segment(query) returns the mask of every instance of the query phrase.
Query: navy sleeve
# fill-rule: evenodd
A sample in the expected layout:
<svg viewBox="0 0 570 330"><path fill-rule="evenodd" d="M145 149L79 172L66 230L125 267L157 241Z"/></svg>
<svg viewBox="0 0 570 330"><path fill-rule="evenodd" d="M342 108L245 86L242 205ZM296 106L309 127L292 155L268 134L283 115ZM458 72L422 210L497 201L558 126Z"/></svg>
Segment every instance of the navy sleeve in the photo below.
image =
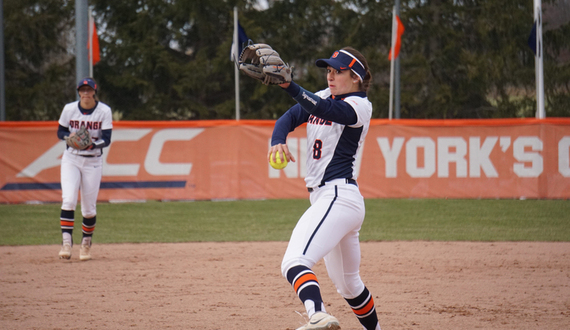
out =
<svg viewBox="0 0 570 330"><path fill-rule="evenodd" d="M106 130L102 130L102 134L101 138L96 141L94 141L93 145L93 149L99 148L101 149L110 145L111 141L112 129L108 129Z"/></svg>
<svg viewBox="0 0 570 330"><path fill-rule="evenodd" d="M309 117L309 113L302 110L301 106L298 104L292 107L276 121L272 136L271 145L281 144L285 144L288 133L293 131L294 129L307 121Z"/></svg>
<svg viewBox="0 0 570 330"><path fill-rule="evenodd" d="M350 105L342 100L336 100L329 98L327 99L322 99L318 106L313 110L312 114L320 118L338 123L345 125L352 125L357 123L358 119L355 109Z"/></svg>
<svg viewBox="0 0 570 330"><path fill-rule="evenodd" d="M347 103L341 100L336 100L331 98L323 99L316 95L304 89L292 81L289 87L285 91L296 100L303 110L319 118L331 121L345 125L351 125L356 123L358 119L355 110Z"/></svg>
<svg viewBox="0 0 570 330"><path fill-rule="evenodd" d="M63 140L65 136L69 136L70 134L70 132L68 128L61 125L59 125L57 133L58 138L61 140Z"/></svg>

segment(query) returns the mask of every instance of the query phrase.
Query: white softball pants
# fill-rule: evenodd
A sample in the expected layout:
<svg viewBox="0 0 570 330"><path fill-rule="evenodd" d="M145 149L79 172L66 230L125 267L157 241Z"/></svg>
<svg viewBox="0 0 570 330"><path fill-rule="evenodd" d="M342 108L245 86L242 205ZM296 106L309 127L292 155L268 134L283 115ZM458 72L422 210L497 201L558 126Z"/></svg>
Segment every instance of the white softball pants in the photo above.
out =
<svg viewBox="0 0 570 330"><path fill-rule="evenodd" d="M81 191L81 211L84 218L91 218L96 216L96 204L102 176L102 157L85 157L72 154L66 151L63 155L61 165L62 210L75 210L77 204L79 191Z"/></svg>
<svg viewBox="0 0 570 330"><path fill-rule="evenodd" d="M364 200L357 186L346 183L342 179L328 182L324 187L318 188L310 194L311 205L302 216L294 229L282 262L281 270L284 277L292 266L303 265L311 269L322 257L324 259L328 274L339 292L344 298L351 299L362 293L365 287L359 275L359 270L361 255L359 241L359 231L363 222L365 214Z"/></svg>

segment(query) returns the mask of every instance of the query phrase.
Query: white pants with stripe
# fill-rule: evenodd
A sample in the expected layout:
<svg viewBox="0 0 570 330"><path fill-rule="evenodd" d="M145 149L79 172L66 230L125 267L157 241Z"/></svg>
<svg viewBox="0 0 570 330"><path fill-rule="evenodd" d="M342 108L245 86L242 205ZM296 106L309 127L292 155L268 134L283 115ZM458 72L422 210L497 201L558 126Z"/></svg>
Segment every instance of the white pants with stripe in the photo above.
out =
<svg viewBox="0 0 570 330"><path fill-rule="evenodd" d="M81 190L81 211L84 218L91 218L96 216L96 204L102 176L102 157L85 157L72 154L66 151L63 155L61 165L62 210L75 210L78 200L78 194Z"/></svg>
<svg viewBox="0 0 570 330"><path fill-rule="evenodd" d="M361 257L359 241L359 231L363 222L365 214L364 200L357 186L346 183L343 179L330 181L325 186L315 189L310 195L311 205L301 217L293 231L281 265L282 274L286 277L287 272L292 266L303 265L311 269L319 260L324 259L328 274L339 292L344 298L351 299L357 297L365 288L359 274L359 269Z"/></svg>

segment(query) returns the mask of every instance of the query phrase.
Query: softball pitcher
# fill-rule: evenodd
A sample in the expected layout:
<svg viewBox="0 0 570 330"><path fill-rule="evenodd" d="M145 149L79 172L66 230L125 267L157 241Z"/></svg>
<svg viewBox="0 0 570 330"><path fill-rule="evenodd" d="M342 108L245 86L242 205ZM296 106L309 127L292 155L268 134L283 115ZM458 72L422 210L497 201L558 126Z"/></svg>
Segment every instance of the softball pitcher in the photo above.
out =
<svg viewBox="0 0 570 330"><path fill-rule="evenodd" d="M97 95L98 86L92 78L85 78L78 83L77 88L80 100L65 105L60 116L57 134L59 139L65 140L67 145L61 160L61 178L62 200L60 223L62 234L62 246L58 256L62 259L70 259L73 245L72 234L74 226L75 210L77 204L79 191L81 191L82 230L83 234L80 250L80 260L85 261L91 259L91 251L92 237L96 222L96 205L102 174L102 148L109 146L112 132L112 112L109 106L99 101Z"/></svg>
<svg viewBox="0 0 570 330"><path fill-rule="evenodd" d="M276 121L267 158L274 157L276 152L286 156L288 161L296 161L286 146L287 134L303 123L307 123L307 174L305 180L310 196L311 205L301 217L293 231L281 265L282 274L288 280L303 303L310 319L307 325L299 328L305 330L340 329L338 319L326 312L317 278L311 268L323 257L328 273L340 294L347 302L365 330L380 330L372 295L363 283L359 275L360 258L359 233L365 215L364 200L357 185L354 167L357 151L363 143L368 130L373 107L366 96L371 79L367 61L361 53L349 46L333 53L330 58L317 60L316 65L327 69L328 88L314 94L305 90L293 82L278 84L298 102Z"/></svg>

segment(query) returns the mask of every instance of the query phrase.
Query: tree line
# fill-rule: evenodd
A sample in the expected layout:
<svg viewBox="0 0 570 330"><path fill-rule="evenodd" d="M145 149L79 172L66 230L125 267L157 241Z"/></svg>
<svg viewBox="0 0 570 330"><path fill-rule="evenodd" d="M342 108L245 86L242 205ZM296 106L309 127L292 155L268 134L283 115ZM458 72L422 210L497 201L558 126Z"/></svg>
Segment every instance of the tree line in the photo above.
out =
<svg viewBox="0 0 570 330"><path fill-rule="evenodd" d="M167 0L114 1L110 0L91 0L91 4L99 33L101 60L94 68L94 77L100 84L99 98L113 108L115 120L190 120L235 118L234 63L229 60L233 34L233 7L238 6L240 23L252 42L270 44L294 69L294 79L306 89L316 91L326 87L325 71L313 65L317 58L329 58L333 51L349 45L366 55L374 80L368 95L374 107L373 118L388 118L390 65L389 58L393 2L357 0L293 0L269 1L269 7L260 9L255 0ZM401 78L401 118L504 118L533 117L536 110L534 54L527 43L533 22L533 0L410 0L401 2L400 17L405 27L400 54ZM6 120L57 120L64 104L76 100L75 83L75 45L74 0L4 0L5 44ZM543 0L545 100L547 117L570 117L570 18L570 0ZM263 85L242 75L240 79L240 119L276 119L295 103L278 87Z"/></svg>

